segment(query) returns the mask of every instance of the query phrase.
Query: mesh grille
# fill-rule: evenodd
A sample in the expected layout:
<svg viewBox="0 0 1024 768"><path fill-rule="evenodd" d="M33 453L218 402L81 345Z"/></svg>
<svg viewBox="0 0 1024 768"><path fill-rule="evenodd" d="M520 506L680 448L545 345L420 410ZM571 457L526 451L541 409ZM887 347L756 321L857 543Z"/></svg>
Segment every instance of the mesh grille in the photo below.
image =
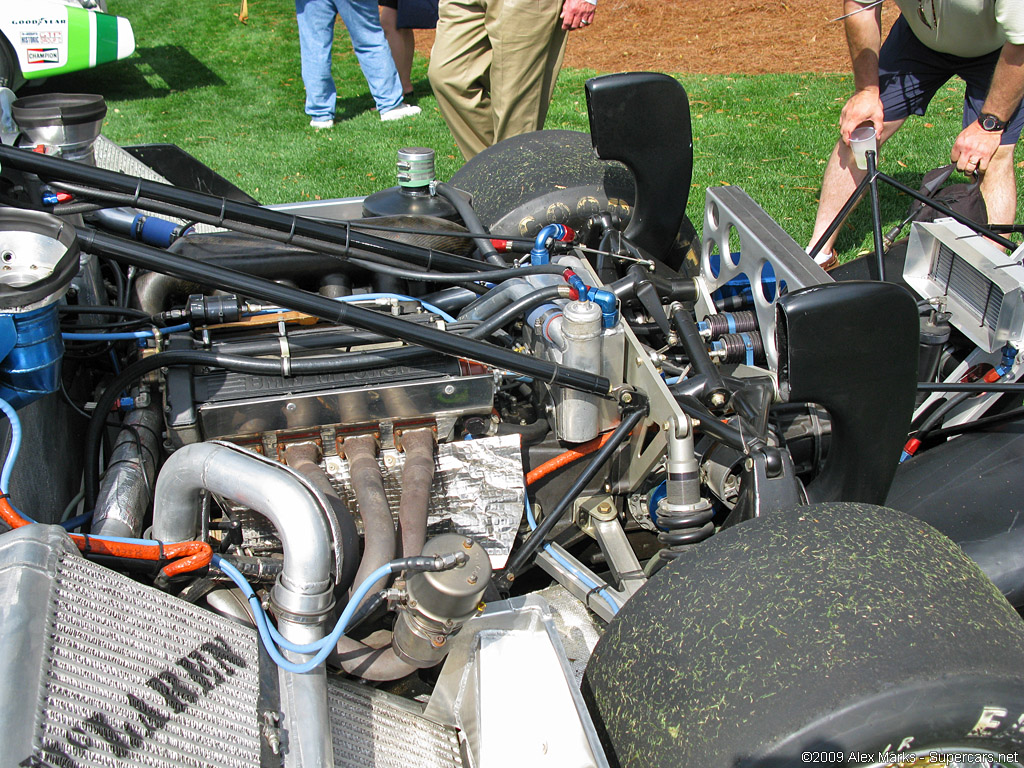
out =
<svg viewBox="0 0 1024 768"><path fill-rule="evenodd" d="M329 678L328 695L334 750L335 765L355 768L460 768L463 764L455 729L434 723L411 711L409 703L375 689Z"/></svg>
<svg viewBox="0 0 1024 768"><path fill-rule="evenodd" d="M945 294L957 297L974 316L979 325L992 330L997 329L1003 296L1001 289L942 242L930 277L937 283Z"/></svg>
<svg viewBox="0 0 1024 768"><path fill-rule="evenodd" d="M221 766L228 768L259 765L260 749L256 710L258 683L258 652L254 633L78 557L64 557L57 570L49 631L50 644L45 665L47 676L40 703L38 755L52 764L62 754L78 766Z"/></svg>

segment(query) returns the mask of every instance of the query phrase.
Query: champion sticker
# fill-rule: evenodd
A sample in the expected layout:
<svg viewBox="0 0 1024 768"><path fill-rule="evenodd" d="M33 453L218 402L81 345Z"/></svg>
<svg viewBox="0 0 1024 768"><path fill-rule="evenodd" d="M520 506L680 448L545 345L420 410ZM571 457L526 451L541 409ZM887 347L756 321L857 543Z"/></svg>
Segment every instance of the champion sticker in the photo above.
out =
<svg viewBox="0 0 1024 768"><path fill-rule="evenodd" d="M26 55L28 64L40 64L47 63L60 64L60 54L58 49L54 48L37 48L35 49L26 49Z"/></svg>

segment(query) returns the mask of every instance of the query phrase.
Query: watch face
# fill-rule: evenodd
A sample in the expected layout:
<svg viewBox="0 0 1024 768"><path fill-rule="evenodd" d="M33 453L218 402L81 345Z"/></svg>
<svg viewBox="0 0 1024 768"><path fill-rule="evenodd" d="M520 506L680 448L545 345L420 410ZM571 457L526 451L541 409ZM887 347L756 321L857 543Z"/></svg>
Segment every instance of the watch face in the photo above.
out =
<svg viewBox="0 0 1024 768"><path fill-rule="evenodd" d="M1005 124L992 114L986 114L981 116L980 123L982 128L986 131L996 131L1003 130Z"/></svg>

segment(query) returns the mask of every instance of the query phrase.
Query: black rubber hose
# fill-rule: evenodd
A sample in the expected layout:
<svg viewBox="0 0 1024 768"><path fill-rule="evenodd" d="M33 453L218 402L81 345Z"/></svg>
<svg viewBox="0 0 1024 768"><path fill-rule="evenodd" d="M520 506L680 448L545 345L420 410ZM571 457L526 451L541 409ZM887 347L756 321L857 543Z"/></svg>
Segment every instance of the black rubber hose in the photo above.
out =
<svg viewBox="0 0 1024 768"><path fill-rule="evenodd" d="M476 340L458 337L351 304L340 303L324 297L224 268L203 263L141 244L126 241L87 229L75 228L83 251L106 256L141 268L165 272L312 315L335 324L348 324L361 329L380 333L448 355L468 358L496 368L508 370L572 389L607 396L611 389L611 382L606 378L582 370L567 368Z"/></svg>
<svg viewBox="0 0 1024 768"><path fill-rule="evenodd" d="M330 254L338 259L347 259L353 254L362 254L361 262L364 264L386 259L394 255L361 249L354 238L341 243L314 237L299 235L292 231L285 232L277 229L214 215L206 215L188 208L151 199L64 182L55 181L53 185L71 192L138 209L202 223L306 249ZM406 258L411 262L427 268L485 271L492 270L491 266L469 258L431 249L423 249L429 256L418 259ZM349 222L336 225L348 230ZM382 238L390 242L399 242Z"/></svg>
<svg viewBox="0 0 1024 768"><path fill-rule="evenodd" d="M1024 407L1020 407L1011 410L982 417L970 422L932 430L928 435L934 439L942 439L956 435L981 430L989 427L1024 418Z"/></svg>
<svg viewBox="0 0 1024 768"><path fill-rule="evenodd" d="M559 285L545 286L517 299L489 318L473 328L464 335L469 338L484 339L507 324L527 313L536 307L558 298L568 298L571 289L567 284Z"/></svg>
<svg viewBox="0 0 1024 768"><path fill-rule="evenodd" d="M456 315L466 306L477 298L477 293L464 287L457 286L453 287L443 288L417 298L419 298L440 308L451 314Z"/></svg>
<svg viewBox="0 0 1024 768"><path fill-rule="evenodd" d="M585 489L637 425L641 423L647 412L647 408L638 408L625 413L620 423L604 445L598 450L579 476L521 547L512 554L500 576L496 576L495 586L500 593L507 592L518 573L546 542L547 537L573 502Z"/></svg>
<svg viewBox="0 0 1024 768"><path fill-rule="evenodd" d="M508 267L507 263L497 252L491 240L490 234L487 232L472 206L467 193L443 182L439 182L434 185L436 193L450 202L455 207L467 229L476 236L474 240L485 261L501 268Z"/></svg>
<svg viewBox="0 0 1024 768"><path fill-rule="evenodd" d="M1024 383L997 382L993 383L980 382L968 383L959 382L949 383L920 382L917 386L919 392L964 392L978 394L993 392L1010 393L1024 393Z"/></svg>
<svg viewBox="0 0 1024 768"><path fill-rule="evenodd" d="M392 341L389 337L374 333L359 331L331 331L317 334L288 334L288 346L293 350L316 350L340 348L368 344L377 344ZM279 337L264 338L236 341L212 342L213 351L223 354L249 356L255 356L279 354L281 349Z"/></svg>
<svg viewBox="0 0 1024 768"><path fill-rule="evenodd" d="M971 392L960 392L937 406L925 419L913 435L918 440L923 441L951 410L975 394Z"/></svg>
<svg viewBox="0 0 1024 768"><path fill-rule="evenodd" d="M84 456L84 486L86 507L91 509L95 502L99 484L99 450L107 417L122 392L144 375L159 368L177 365L204 365L244 373L279 376L282 372L281 359L255 359L196 350L175 350L156 354L138 361L128 366L114 378L98 398L87 429ZM372 353L350 353L329 358L297 359L291 363L291 370L294 374L335 372L368 368L411 359L410 353L419 353L419 350L403 348Z"/></svg>
<svg viewBox="0 0 1024 768"><path fill-rule="evenodd" d="M124 307L114 307L106 305L58 305L58 312L62 314L78 314L111 315L129 317L144 320L153 320L152 316L140 310Z"/></svg>
<svg viewBox="0 0 1024 768"><path fill-rule="evenodd" d="M350 262L368 270L397 277L405 280L455 284L482 281L497 283L508 279L542 274L562 275L566 268L555 264L500 269L484 272L457 273L435 272L424 272L406 269L401 267L366 261L358 257L349 257Z"/></svg>

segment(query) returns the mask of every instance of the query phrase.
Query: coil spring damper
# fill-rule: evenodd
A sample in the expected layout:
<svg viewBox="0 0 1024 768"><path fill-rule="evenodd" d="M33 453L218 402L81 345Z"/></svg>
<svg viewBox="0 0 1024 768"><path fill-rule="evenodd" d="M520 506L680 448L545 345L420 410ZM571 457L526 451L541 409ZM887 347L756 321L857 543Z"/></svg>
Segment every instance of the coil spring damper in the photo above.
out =
<svg viewBox="0 0 1024 768"><path fill-rule="evenodd" d="M713 515L714 511L710 502L702 497L698 464L695 457L693 433L688 418L682 423L676 423L668 439L668 469L664 495L657 492L651 498L656 504L656 524L661 531L657 538L666 547L659 552L659 558L664 562L679 556L683 547L706 539L714 533Z"/></svg>

